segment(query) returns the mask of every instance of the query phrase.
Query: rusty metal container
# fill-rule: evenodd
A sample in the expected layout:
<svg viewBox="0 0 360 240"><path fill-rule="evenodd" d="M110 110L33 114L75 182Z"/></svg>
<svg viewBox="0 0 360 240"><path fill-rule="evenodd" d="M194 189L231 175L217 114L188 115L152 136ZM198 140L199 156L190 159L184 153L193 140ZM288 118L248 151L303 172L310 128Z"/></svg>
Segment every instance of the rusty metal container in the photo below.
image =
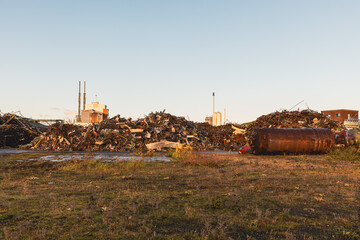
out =
<svg viewBox="0 0 360 240"><path fill-rule="evenodd" d="M335 148L335 136L333 132L329 129L323 129L325 128L317 129L308 128L302 129L279 129L264 128L260 129L254 129L250 136L250 145L254 154L280 154L284 153L293 154L302 154L325 153Z"/></svg>

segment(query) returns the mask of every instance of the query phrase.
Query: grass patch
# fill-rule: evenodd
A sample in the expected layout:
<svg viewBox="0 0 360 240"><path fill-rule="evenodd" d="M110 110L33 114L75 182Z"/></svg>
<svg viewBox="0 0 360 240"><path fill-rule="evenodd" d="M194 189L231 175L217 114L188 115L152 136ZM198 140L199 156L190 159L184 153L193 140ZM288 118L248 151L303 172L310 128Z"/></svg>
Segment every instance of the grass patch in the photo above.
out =
<svg viewBox="0 0 360 240"><path fill-rule="evenodd" d="M62 171L71 171L83 173L93 173L95 172L100 173L117 173L132 172L136 170L144 167L146 163L143 161L121 161L107 162L103 160L98 160L86 159L84 160L79 160L67 161L57 168Z"/></svg>
<svg viewBox="0 0 360 240"><path fill-rule="evenodd" d="M350 161L348 162L360 161L360 155L359 148L355 147L347 147L343 148L338 148L329 153L328 155L331 160L338 161Z"/></svg>
<svg viewBox="0 0 360 240"><path fill-rule="evenodd" d="M170 150L168 151L166 156L170 157L180 163L185 165L196 166L200 166L214 168L220 168L224 166L226 162L222 160L213 155L203 155L191 150L182 150L176 149L178 150Z"/></svg>
<svg viewBox="0 0 360 240"><path fill-rule="evenodd" d="M357 239L360 234L360 193L358 187L360 180L360 161L334 161L325 155L314 155L296 158L276 156L261 156L232 154L216 155L200 154L189 151L168 153L175 160L171 162L106 162L93 159L51 163L32 161L18 162L12 165L0 165L0 239Z"/></svg>

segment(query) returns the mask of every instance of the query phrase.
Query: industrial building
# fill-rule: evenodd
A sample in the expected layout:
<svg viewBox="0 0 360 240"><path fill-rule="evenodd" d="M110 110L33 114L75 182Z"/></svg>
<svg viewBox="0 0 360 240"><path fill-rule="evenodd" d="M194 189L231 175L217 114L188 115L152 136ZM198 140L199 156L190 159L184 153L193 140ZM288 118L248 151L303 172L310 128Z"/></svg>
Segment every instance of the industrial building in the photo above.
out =
<svg viewBox="0 0 360 240"><path fill-rule="evenodd" d="M205 118L205 122L206 122L213 126L221 126L222 124L222 114L219 112L214 112L212 116L208 117Z"/></svg>
<svg viewBox="0 0 360 240"><path fill-rule="evenodd" d="M321 111L321 113L331 118L340 122L344 123L345 120L350 119L358 119L358 112L357 110L339 109L337 110L327 110Z"/></svg>
<svg viewBox="0 0 360 240"><path fill-rule="evenodd" d="M348 128L355 128L359 127L359 120L358 111L356 110L340 109L336 109L338 110L327 110L321 111L321 113L331 118L340 122L344 123L345 127Z"/></svg>
<svg viewBox="0 0 360 240"><path fill-rule="evenodd" d="M76 117L76 122L81 123L98 123L108 118L109 114L109 111L106 105L102 104L101 103L100 105L98 101L93 102L90 104L86 104L86 82L84 81L83 105L83 110L81 110L81 83L79 80L79 85L78 106L78 114Z"/></svg>
<svg viewBox="0 0 360 240"><path fill-rule="evenodd" d="M94 102L90 104L85 104L85 109L81 111L81 122L86 123L96 123L101 122L104 120L108 118L108 111L107 106L103 104L99 104L99 102Z"/></svg>
<svg viewBox="0 0 360 240"><path fill-rule="evenodd" d="M221 126L222 124L222 114L219 112L215 112L215 93L213 93L213 115L205 118L205 122L213 126ZM225 109L224 111L224 120L225 118Z"/></svg>

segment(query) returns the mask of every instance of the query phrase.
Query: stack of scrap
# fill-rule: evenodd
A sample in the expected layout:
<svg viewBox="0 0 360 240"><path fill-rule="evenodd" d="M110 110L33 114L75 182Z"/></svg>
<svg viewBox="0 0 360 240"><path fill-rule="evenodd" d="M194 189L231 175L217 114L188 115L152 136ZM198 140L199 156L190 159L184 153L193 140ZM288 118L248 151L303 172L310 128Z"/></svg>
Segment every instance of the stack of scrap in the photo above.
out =
<svg viewBox="0 0 360 240"><path fill-rule="evenodd" d="M187 145L198 151L219 149L224 150L236 150L243 142L243 138L236 139L233 135L233 130L231 125L227 125L219 127L213 127L208 124L196 123L189 121L182 117L178 117L164 112L149 113L145 118L134 121L117 116L111 119L98 124L91 124L86 127L76 125L64 124L53 124L48 131L32 141L32 149L41 150L74 151L133 151L155 149L159 150L168 147L173 148Z"/></svg>
<svg viewBox="0 0 360 240"><path fill-rule="evenodd" d="M206 123L198 123L197 128L199 132L201 137L204 148L204 150L212 150L216 149L223 150L236 150L247 142L245 136L242 132L236 132L235 127L230 124L215 127L210 125Z"/></svg>
<svg viewBox="0 0 360 240"><path fill-rule="evenodd" d="M14 114L7 113L0 115L0 147L17 147L20 145L24 145L29 143L37 136L42 133L48 129L44 125L32 122L28 119Z"/></svg>
<svg viewBox="0 0 360 240"><path fill-rule="evenodd" d="M256 128L324 128L331 129L335 131L341 130L345 128L343 124L324 115L315 111L309 110L304 110L302 111L288 111L276 112L266 115L260 117L247 128L248 132Z"/></svg>
<svg viewBox="0 0 360 240"><path fill-rule="evenodd" d="M196 123L189 121L182 117L178 117L164 112L158 112L152 113L142 119L134 120L122 118L118 116L103 122L86 126L58 123L51 126L49 130L32 141L32 149L40 150L63 151L117 151L126 152L152 150L160 150L164 148L173 148L185 146L189 146L198 151L215 150L235 150L247 143L251 131L256 128L326 128L335 130L344 128L342 124L316 112L307 110L299 112L297 111L290 112L286 111L273 113L259 117L258 119L245 127L242 126L226 125L215 127L205 123Z"/></svg>
<svg viewBox="0 0 360 240"><path fill-rule="evenodd" d="M242 136L248 143L251 134L254 129L274 128L279 129L294 129L317 128L322 128L329 129L334 132L337 133L341 132L345 128L343 124L324 115L315 111L310 110L296 111L286 111L276 112L261 116L254 121L253 122L237 126L240 129L244 132L234 136L238 137Z"/></svg>

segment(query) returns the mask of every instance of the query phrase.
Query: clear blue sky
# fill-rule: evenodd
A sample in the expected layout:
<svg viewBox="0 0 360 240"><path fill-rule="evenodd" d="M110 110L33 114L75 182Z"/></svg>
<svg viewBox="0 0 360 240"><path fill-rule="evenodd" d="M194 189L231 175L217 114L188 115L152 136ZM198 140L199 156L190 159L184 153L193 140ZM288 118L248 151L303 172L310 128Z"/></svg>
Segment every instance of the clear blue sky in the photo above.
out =
<svg viewBox="0 0 360 240"><path fill-rule="evenodd" d="M0 111L5 112L21 111L26 117L71 118L77 110L78 81L87 80L88 101L94 100L97 93L99 102L108 105L111 117L118 114L124 117L138 118L154 111L165 110L175 115L188 117L194 121L203 121L206 116L212 114L212 91L216 92L216 110L222 112L226 107L228 120L234 122L252 121L261 115L282 109L288 109L300 101L306 100L298 106L302 109L309 107L315 110L334 109L359 109L360 69L360 1L305 0L300 1L278 0L225 1L199 0L178 1L158 0L99 1L83 0L34 1L0 0Z"/></svg>

